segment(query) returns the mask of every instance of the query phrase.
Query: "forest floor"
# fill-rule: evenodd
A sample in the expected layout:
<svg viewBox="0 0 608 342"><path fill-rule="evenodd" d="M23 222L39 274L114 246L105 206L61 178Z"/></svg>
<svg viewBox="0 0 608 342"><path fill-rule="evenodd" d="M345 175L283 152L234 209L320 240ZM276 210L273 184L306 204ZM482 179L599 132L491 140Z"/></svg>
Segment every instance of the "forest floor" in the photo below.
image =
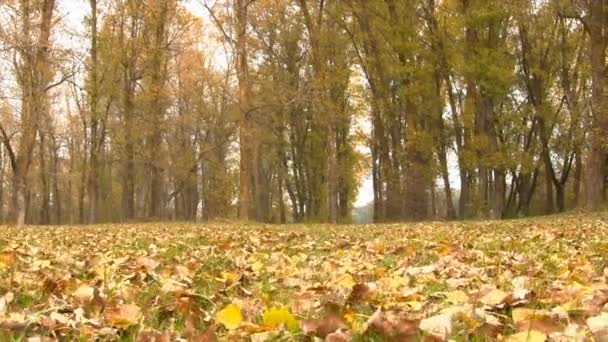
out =
<svg viewBox="0 0 608 342"><path fill-rule="evenodd" d="M106 340L137 341L212 341L221 340L283 341L323 339L327 341L382 341L435 340L480 341L493 340L526 341L604 339L608 337L608 213L588 215L563 215L523 220L345 226L309 225L276 226L235 223L160 223L59 227L0 228L0 341Z"/></svg>

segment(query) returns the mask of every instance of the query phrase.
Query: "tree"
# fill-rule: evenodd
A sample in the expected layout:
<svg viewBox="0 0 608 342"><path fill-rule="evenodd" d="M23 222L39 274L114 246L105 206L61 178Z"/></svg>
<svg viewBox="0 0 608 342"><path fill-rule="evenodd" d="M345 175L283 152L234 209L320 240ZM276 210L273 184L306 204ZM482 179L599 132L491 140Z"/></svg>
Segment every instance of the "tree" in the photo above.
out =
<svg viewBox="0 0 608 342"><path fill-rule="evenodd" d="M12 188L13 221L18 225L23 225L26 221L26 213L27 209L26 196L28 184L28 177L31 165L38 132L44 112L48 110L48 92L55 86L52 82L54 74L51 59L52 48L51 41L51 34L54 26L55 0L46 0L34 1L24 0L19 2L18 9L18 15L13 16L17 22L13 23L14 31L2 31L2 38L8 41L10 34L13 38L8 42L13 54L13 70L20 89L20 116L18 128L18 135L16 145L11 140L11 135L4 127L0 126L3 142L7 150L13 173Z"/></svg>

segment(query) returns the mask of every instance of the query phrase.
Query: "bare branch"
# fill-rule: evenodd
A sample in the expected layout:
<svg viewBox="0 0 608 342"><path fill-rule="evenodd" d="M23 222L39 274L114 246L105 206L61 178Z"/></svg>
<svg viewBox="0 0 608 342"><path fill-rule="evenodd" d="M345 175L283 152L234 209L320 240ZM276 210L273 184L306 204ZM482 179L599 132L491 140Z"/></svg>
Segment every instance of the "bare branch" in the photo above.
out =
<svg viewBox="0 0 608 342"><path fill-rule="evenodd" d="M235 40L227 33L218 17L216 15L213 8L209 7L206 1L202 1L203 6L207 9L217 27L220 31L224 37L227 42L232 46L235 46L236 44ZM250 3L253 2L252 0Z"/></svg>
<svg viewBox="0 0 608 342"><path fill-rule="evenodd" d="M14 151L10 142L10 137L9 137L1 123L0 124L0 132L2 135L2 140L8 152L10 161L11 162L11 166L14 171L17 167L16 158Z"/></svg>
<svg viewBox="0 0 608 342"><path fill-rule="evenodd" d="M69 73L71 74L64 74L62 78L58 81L54 83L49 85L45 88L44 92L46 92L52 89L53 88L58 86L62 84L74 76L74 73Z"/></svg>

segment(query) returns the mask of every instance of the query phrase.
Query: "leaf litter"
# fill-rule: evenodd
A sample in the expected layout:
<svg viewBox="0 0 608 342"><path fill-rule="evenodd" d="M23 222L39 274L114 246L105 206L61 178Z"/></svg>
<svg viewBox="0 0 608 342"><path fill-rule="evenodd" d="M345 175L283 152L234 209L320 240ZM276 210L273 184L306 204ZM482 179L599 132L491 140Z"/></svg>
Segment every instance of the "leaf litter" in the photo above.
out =
<svg viewBox="0 0 608 342"><path fill-rule="evenodd" d="M605 214L552 216L547 218L490 222L394 224L349 226L307 225L271 226L259 224L219 223L184 223L10 228L5 226L0 235L0 340L49 341L67 340L136 341L424 341L577 341L608 340L608 225Z"/></svg>

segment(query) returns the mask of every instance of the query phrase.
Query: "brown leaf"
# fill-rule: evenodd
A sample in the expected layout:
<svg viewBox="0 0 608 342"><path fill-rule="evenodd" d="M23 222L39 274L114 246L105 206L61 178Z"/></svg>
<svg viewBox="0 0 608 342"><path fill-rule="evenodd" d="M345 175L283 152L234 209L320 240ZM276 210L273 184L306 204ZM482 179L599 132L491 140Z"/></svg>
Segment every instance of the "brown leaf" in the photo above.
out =
<svg viewBox="0 0 608 342"><path fill-rule="evenodd" d="M343 322L342 318L334 313L330 313L324 318L320 320L304 320L301 325L302 329L306 335L316 336L317 337L324 338L328 335L340 329L346 329L347 325Z"/></svg>
<svg viewBox="0 0 608 342"><path fill-rule="evenodd" d="M136 341L139 342L170 342L171 340L171 335L168 331L163 333L155 332L143 332L139 334L138 335Z"/></svg>
<svg viewBox="0 0 608 342"><path fill-rule="evenodd" d="M392 311L384 312L379 309L368 319L368 321L365 325L364 332L373 331L388 339L398 341L414 341L418 339L420 320L421 319L408 317L405 313L401 313Z"/></svg>
<svg viewBox="0 0 608 342"><path fill-rule="evenodd" d="M554 332L558 332L562 331L566 328L567 324L560 322L560 321L547 316L548 317L535 317L528 320L521 321L517 325L517 331L521 332L531 330L535 330L543 333L548 335Z"/></svg>
<svg viewBox="0 0 608 342"><path fill-rule="evenodd" d="M106 314L106 320L110 322L114 326L125 328L137 324L142 315L141 310L137 305L133 304L119 304L114 308L110 309Z"/></svg>
<svg viewBox="0 0 608 342"><path fill-rule="evenodd" d="M0 331L2 330L17 331L21 331L25 330L28 326L29 322L24 319L20 317L15 317L4 321L0 321Z"/></svg>
<svg viewBox="0 0 608 342"><path fill-rule="evenodd" d="M366 301L367 301L371 294L371 290L369 286L365 284L359 283L354 285L350 294L347 300L348 303L353 304L360 304Z"/></svg>
<svg viewBox="0 0 608 342"><path fill-rule="evenodd" d="M608 290L604 289L600 290L600 291L596 292L588 307L589 313L592 315L596 315L600 313L605 305L608 303Z"/></svg>
<svg viewBox="0 0 608 342"><path fill-rule="evenodd" d="M325 337L325 342L348 342L352 340L352 334L349 330L341 329L329 334Z"/></svg>
<svg viewBox="0 0 608 342"><path fill-rule="evenodd" d="M212 325L207 328L203 333L194 339L194 341L199 342L217 342L218 340L216 334L216 326L212 324Z"/></svg>

